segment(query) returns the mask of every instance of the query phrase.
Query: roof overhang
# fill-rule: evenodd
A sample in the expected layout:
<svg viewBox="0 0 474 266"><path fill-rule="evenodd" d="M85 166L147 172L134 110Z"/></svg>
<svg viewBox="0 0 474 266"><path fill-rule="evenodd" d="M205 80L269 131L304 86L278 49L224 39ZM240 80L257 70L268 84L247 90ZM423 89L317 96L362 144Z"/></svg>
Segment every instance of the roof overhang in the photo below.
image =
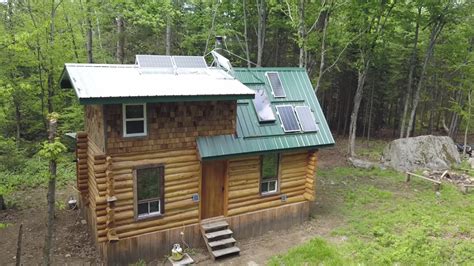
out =
<svg viewBox="0 0 474 266"><path fill-rule="evenodd" d="M73 88L81 104L109 104L155 102L202 101L215 101L253 99L255 92L247 87L239 81L218 69L207 69L196 72L191 71L178 74L144 73L135 65L112 65L90 64L66 64L61 75L60 82L61 88Z"/></svg>

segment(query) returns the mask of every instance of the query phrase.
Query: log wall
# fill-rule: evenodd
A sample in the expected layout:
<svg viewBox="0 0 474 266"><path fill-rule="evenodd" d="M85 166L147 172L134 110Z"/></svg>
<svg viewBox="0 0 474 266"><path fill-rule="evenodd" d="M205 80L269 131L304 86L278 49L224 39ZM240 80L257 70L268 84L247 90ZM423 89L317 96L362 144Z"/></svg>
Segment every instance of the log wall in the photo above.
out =
<svg viewBox="0 0 474 266"><path fill-rule="evenodd" d="M200 192L200 185L201 167L196 150L167 150L156 153L124 154L111 157L105 167L99 168L108 170L104 173L109 179L113 175L113 187L107 186L106 177L97 180L96 211L98 242L110 241L110 232L113 228L113 234L120 239L182 226L197 223L199 219L199 203L192 202L192 195ZM145 219L136 221L134 214L134 183L133 170L135 166L163 164L165 171L164 215L158 218ZM114 204L110 207L110 200L111 196L115 196ZM112 190L114 195L110 195Z"/></svg>
<svg viewBox="0 0 474 266"><path fill-rule="evenodd" d="M105 152L105 139L104 118L103 105L85 105L85 130L88 135L89 139L96 144L100 151Z"/></svg>
<svg viewBox="0 0 474 266"><path fill-rule="evenodd" d="M106 115L106 141L107 153L111 155L133 152L147 152L171 149L196 149L196 143L195 138L199 136L231 134L235 133L236 119L236 101L217 101L213 102L203 102L151 103L147 104L148 135L144 137L123 138L122 105L105 105L104 108Z"/></svg>
<svg viewBox="0 0 474 266"><path fill-rule="evenodd" d="M279 192L273 195L261 196L259 188L261 166L260 161L260 156L249 157L236 159L229 161L228 177L228 204L227 215L232 216L249 212L256 211L298 202L302 202L314 199L314 169L316 162L316 151L289 153L281 153L279 173ZM286 202L281 200L282 193L287 196Z"/></svg>

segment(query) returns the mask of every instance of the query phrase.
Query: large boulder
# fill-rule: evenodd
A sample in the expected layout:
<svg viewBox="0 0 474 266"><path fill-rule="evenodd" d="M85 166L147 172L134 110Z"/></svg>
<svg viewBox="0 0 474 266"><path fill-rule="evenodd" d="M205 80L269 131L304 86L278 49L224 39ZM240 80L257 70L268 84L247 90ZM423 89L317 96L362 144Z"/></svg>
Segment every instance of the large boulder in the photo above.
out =
<svg viewBox="0 0 474 266"><path fill-rule="evenodd" d="M393 141L386 146L383 152L382 161L385 166L393 168L399 171L411 171L419 169L446 170L450 168L453 163L460 163L460 155L457 150L455 144L451 138L446 136L437 136L427 135L417 137L398 139Z"/></svg>

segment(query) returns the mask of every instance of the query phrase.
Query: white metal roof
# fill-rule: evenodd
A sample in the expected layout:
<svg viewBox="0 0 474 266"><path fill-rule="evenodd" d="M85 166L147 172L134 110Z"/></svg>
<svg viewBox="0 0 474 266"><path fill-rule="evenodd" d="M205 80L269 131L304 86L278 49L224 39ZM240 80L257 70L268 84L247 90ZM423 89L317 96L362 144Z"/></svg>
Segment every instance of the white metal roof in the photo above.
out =
<svg viewBox="0 0 474 266"><path fill-rule="evenodd" d="M254 96L254 91L250 89L221 69L207 68L209 69L183 69L174 73L165 73L148 68L145 74L137 65L90 64L65 64L65 68L61 83L68 79L74 88L79 99L98 98L119 98L138 97L183 96L224 96L228 95L237 96Z"/></svg>

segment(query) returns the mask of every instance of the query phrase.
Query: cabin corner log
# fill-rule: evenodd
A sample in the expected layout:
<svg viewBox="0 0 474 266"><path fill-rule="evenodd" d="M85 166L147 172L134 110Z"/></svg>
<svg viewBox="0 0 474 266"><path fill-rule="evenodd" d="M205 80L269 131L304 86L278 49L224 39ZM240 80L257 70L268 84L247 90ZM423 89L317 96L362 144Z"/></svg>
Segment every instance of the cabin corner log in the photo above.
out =
<svg viewBox="0 0 474 266"><path fill-rule="evenodd" d="M76 171L77 175L76 179L77 183L77 188L83 198L87 198L88 190L88 175L86 171L80 169L87 169L87 145L88 147L87 138L87 133L83 132L78 132L76 136Z"/></svg>

